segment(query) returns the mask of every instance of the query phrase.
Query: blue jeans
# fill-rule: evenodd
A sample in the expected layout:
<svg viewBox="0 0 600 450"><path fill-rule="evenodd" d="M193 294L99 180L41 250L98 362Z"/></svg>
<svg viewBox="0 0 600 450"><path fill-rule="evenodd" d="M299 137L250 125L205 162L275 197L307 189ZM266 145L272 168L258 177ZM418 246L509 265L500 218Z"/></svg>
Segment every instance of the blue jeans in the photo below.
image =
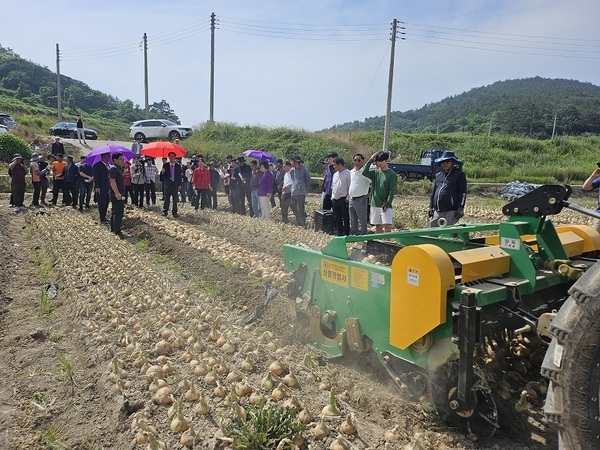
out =
<svg viewBox="0 0 600 450"><path fill-rule="evenodd" d="M251 200L252 208L254 215L254 217L260 217L261 213L260 203L259 199L258 192L257 190L252 190L251 193Z"/></svg>

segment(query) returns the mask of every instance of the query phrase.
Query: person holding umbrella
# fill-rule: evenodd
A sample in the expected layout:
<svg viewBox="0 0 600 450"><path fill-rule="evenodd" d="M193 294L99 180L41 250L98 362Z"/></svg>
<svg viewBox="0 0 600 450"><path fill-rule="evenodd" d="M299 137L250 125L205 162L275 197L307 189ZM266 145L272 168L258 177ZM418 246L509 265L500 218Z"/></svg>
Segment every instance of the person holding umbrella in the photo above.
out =
<svg viewBox="0 0 600 450"><path fill-rule="evenodd" d="M172 214L175 218L179 217L178 210L178 195L179 189L182 179L182 169L180 164L176 162L176 154L173 150L168 153L168 162L162 166L161 174L163 175L164 191L163 216L167 216L170 208L170 201L173 200Z"/></svg>
<svg viewBox="0 0 600 450"><path fill-rule="evenodd" d="M121 238L123 237L121 230L122 220L124 215L125 185L123 174L123 170L126 165L126 162L123 155L119 153L113 153L113 161L114 165L110 167L108 173L110 189L109 194L112 207L111 212L110 223L111 231Z"/></svg>

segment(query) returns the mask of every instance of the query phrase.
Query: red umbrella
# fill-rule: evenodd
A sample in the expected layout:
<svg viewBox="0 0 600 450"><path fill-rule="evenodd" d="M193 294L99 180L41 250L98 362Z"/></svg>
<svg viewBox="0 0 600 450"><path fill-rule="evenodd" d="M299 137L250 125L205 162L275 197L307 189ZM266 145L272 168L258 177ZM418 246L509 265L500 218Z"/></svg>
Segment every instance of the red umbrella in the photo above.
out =
<svg viewBox="0 0 600 450"><path fill-rule="evenodd" d="M166 158L170 152L174 152L176 157L184 157L186 153L185 149L181 145L177 144L167 141L156 141L148 144L143 147L140 154L154 158Z"/></svg>

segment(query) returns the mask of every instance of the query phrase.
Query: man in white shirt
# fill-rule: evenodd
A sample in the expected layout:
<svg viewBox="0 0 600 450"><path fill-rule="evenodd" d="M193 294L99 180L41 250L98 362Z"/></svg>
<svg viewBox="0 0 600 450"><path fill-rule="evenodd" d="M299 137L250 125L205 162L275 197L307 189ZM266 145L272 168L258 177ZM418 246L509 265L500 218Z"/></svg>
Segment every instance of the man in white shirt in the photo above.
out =
<svg viewBox="0 0 600 450"><path fill-rule="evenodd" d="M332 182L332 191L331 195L332 207L334 218L334 233L338 236L346 236L350 235L350 224L348 200L351 177L350 171L346 167L344 160L339 156L334 159L333 165L334 171Z"/></svg>
<svg viewBox="0 0 600 450"><path fill-rule="evenodd" d="M362 170L365 160L364 156L359 153L354 155L353 160L354 167L350 172L351 177L349 193L350 234L355 235L363 235L367 233L368 213L368 202L371 180L362 174Z"/></svg>
<svg viewBox="0 0 600 450"><path fill-rule="evenodd" d="M289 223L288 215L289 209L291 206L291 196L292 180L290 175L290 171L292 166L290 161L286 161L283 165L283 169L284 173L281 191L281 199L280 204L283 223Z"/></svg>

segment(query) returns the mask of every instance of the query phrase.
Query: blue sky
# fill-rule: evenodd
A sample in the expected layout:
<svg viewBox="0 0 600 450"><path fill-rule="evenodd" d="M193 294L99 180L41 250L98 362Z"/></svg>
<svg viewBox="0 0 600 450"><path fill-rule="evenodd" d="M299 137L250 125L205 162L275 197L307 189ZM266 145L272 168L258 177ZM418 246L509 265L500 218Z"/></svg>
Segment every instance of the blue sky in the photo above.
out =
<svg viewBox="0 0 600 450"><path fill-rule="evenodd" d="M600 2L593 0L310 0L155 1L89 0L69 1L25 0L11 4L11 11L0 32L0 43L25 58L56 71L56 43L61 48L61 73L84 82L93 88L144 107L143 56L140 45L144 33L148 35L149 103L166 99L184 124L195 126L209 119L210 16L213 11L218 21L215 36L215 120L243 125L283 126L314 131L342 123L385 114L390 54L390 29L393 18L403 21L405 39L396 44L392 111L407 111L496 81L537 76L573 79L600 85Z"/></svg>

